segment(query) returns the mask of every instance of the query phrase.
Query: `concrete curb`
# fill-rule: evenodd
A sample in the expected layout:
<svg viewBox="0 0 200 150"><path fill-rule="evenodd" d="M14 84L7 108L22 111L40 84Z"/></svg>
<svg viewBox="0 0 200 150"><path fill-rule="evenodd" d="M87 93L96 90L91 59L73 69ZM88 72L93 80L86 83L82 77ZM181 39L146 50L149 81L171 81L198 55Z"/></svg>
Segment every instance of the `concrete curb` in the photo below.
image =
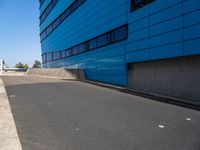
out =
<svg viewBox="0 0 200 150"><path fill-rule="evenodd" d="M6 92L4 85L2 80L0 78L0 150L22 150L22 149L17 132L15 124L11 110L10 106Z"/></svg>
<svg viewBox="0 0 200 150"><path fill-rule="evenodd" d="M0 72L0 76L24 76L25 74L25 72Z"/></svg>

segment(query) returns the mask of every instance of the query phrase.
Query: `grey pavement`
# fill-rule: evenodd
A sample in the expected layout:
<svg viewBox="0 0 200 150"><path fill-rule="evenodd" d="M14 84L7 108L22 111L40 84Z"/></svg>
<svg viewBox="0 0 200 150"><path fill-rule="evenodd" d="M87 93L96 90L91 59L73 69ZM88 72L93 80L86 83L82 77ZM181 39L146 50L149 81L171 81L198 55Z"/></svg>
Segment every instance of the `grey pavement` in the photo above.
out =
<svg viewBox="0 0 200 150"><path fill-rule="evenodd" d="M8 99L4 85L1 79L0 80L0 150L20 150L22 149L21 146L18 135L16 129L16 128L13 117L10 107Z"/></svg>
<svg viewBox="0 0 200 150"><path fill-rule="evenodd" d="M5 84L15 122L20 140L23 150L200 150L200 112L190 109L155 101L145 98L124 93L114 90L80 82L74 82L36 77L1 77Z"/></svg>

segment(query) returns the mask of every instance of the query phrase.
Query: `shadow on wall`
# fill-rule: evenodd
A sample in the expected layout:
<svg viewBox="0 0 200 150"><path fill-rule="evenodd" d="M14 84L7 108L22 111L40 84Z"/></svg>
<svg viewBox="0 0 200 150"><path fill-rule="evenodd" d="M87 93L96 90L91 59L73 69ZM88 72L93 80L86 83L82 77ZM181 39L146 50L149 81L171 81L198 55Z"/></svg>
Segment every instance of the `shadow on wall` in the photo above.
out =
<svg viewBox="0 0 200 150"><path fill-rule="evenodd" d="M169 96L182 99L185 100L190 103L200 105L200 68L200 56L190 56L192 57L188 57L172 59L162 60L150 62L137 63L133 64L129 64L128 77L128 88L129 88L146 93L151 93Z"/></svg>

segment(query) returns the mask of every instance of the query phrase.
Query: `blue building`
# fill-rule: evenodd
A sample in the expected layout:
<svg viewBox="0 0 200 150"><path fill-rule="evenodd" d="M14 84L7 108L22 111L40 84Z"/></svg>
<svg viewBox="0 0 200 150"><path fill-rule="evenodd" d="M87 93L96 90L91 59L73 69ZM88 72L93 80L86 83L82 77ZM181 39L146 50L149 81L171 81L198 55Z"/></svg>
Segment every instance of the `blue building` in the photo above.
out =
<svg viewBox="0 0 200 150"><path fill-rule="evenodd" d="M79 68L85 70L85 74L87 79L115 85L126 86L139 91L150 92L193 100L200 96L199 63L200 45L200 0L40 0L40 30L43 66L49 68Z"/></svg>

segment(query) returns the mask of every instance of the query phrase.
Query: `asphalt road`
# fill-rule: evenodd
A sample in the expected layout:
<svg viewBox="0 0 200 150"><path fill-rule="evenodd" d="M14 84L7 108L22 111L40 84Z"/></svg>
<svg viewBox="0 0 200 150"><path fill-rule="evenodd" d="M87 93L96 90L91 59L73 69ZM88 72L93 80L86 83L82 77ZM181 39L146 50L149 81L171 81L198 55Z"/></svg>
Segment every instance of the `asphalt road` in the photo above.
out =
<svg viewBox="0 0 200 150"><path fill-rule="evenodd" d="M8 94L11 107L19 136L23 150L200 150L200 112L190 109L151 100L137 96L131 95L106 88L99 87L94 85L78 82L73 82L35 77L2 77Z"/></svg>

